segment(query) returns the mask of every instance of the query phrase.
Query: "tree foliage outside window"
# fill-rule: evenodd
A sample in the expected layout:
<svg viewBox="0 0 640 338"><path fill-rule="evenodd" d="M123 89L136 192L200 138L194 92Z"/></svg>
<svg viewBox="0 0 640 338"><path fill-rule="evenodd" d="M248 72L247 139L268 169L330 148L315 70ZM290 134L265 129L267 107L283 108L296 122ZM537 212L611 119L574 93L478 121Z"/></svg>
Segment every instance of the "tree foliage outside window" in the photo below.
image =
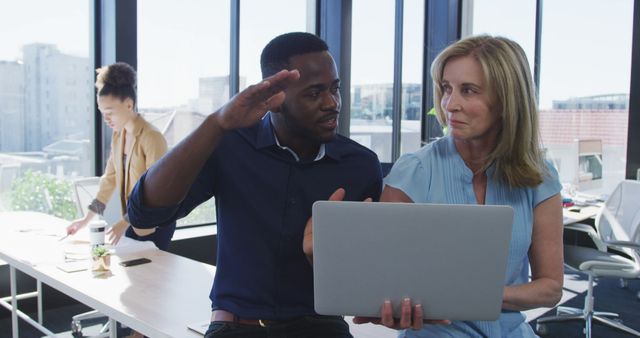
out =
<svg viewBox="0 0 640 338"><path fill-rule="evenodd" d="M24 174L13 182L10 197L12 210L17 211L38 211L68 220L75 219L78 215L77 206L72 194L73 191L71 182L57 178L53 175L37 171L27 170Z"/></svg>
<svg viewBox="0 0 640 338"><path fill-rule="evenodd" d="M209 224L216 220L216 216L215 199L211 197L211 199L202 204L198 207L193 210L190 214L183 218L177 221L177 226L196 225L205 224Z"/></svg>

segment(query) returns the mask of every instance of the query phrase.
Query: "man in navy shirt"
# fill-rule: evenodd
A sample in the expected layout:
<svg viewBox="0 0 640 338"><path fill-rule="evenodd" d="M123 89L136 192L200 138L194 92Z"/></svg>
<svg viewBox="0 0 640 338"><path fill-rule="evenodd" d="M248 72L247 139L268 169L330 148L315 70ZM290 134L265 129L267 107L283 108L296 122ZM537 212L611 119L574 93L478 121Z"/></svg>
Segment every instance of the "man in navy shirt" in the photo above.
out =
<svg viewBox="0 0 640 338"><path fill-rule="evenodd" d="M264 81L241 92L220 109L206 118L200 126L158 162L140 180L129 198L128 213L131 224L136 228L147 228L149 224L168 224L188 214L193 208L214 196L216 201L218 246L216 275L210 296L212 303L212 322L206 337L351 337L348 326L341 317L317 315L314 311L311 259L303 251L303 235L314 201L326 199L335 192L334 197L349 200L379 199L382 184L381 169L375 153L336 133L341 101L339 90L340 82L334 61L325 42L310 33L290 33L276 37L264 49L260 58Z"/></svg>

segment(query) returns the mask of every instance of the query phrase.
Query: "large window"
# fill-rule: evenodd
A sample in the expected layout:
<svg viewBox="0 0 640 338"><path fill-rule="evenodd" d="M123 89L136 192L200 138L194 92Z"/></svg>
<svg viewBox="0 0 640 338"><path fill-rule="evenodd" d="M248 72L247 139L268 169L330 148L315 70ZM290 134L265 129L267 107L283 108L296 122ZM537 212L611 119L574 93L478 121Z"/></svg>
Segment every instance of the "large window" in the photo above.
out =
<svg viewBox="0 0 640 338"><path fill-rule="evenodd" d="M230 30L231 10L229 1L216 1L200 0L183 3L167 0L138 0L138 76L139 110L144 117L162 131L170 147L177 144L195 128L210 114L227 101L231 93L229 85L230 73ZM315 27L307 18L314 18L315 1L284 0L270 1L241 0L240 18L240 39L240 90L261 80L259 60L262 49L268 41L280 34L293 31L307 31ZM211 223L215 222L215 202L213 198L197 208L186 218L179 220L178 226ZM284 11L290 14L287 20L264 20L270 13L276 16Z"/></svg>
<svg viewBox="0 0 640 338"><path fill-rule="evenodd" d="M90 55L90 28L91 15L88 0L63 0L54 2L25 0L3 5L0 14L0 32L2 39L0 52L0 210L28 210L41 211L67 219L79 217L74 196L72 182L76 177L93 175L94 144L93 121L94 112L93 65Z"/></svg>
<svg viewBox="0 0 640 338"><path fill-rule="evenodd" d="M569 192L576 190L585 191L597 194L610 192L625 175L632 37L633 0L625 0L606 2L595 0L544 1L542 20L539 97L541 135L547 158L554 162L559 171L560 179ZM536 1L481 0L473 2L472 34L485 33L509 37L523 46L533 70L535 44Z"/></svg>
<svg viewBox="0 0 640 338"><path fill-rule="evenodd" d="M541 64L540 97L542 140L548 155L555 162L559 169L561 181L580 190L609 193L617 183L625 177L632 37L633 1L566 0L562 1L548 1L544 2L541 43Z"/></svg>
<svg viewBox="0 0 640 338"><path fill-rule="evenodd" d="M401 126L401 154L414 151L420 148L421 144L421 120L428 110L422 107L422 99L423 87L422 83L423 67L424 25L424 1L420 0L404 0L403 37L402 81Z"/></svg>
<svg viewBox="0 0 640 338"><path fill-rule="evenodd" d="M394 72L396 16L396 0L353 0L352 7L351 96L350 138L375 151L381 162L393 162L393 129L394 123L400 123L400 153L415 151L421 146L421 119L425 112L422 106L422 91L424 31L424 1L416 0L404 0L403 14L400 18L402 27L402 43L401 74L402 82L397 85L401 87L400 94L400 119L394 118Z"/></svg>
<svg viewBox="0 0 640 338"><path fill-rule="evenodd" d="M395 0L354 0L352 4L352 17L357 19L352 21L351 78L351 96L350 137L354 140L371 149L377 154L381 162L391 162L392 158L393 94L394 46L394 26Z"/></svg>
<svg viewBox="0 0 640 338"><path fill-rule="evenodd" d="M306 31L313 33L314 26L309 18L315 17L307 13L313 13L315 6L315 1L289 0L242 0L240 11L240 61L239 65L240 77L239 86L240 90L249 85L259 82L262 78L260 67L260 57L262 50L271 39L282 33ZM277 19L285 13L287 19Z"/></svg>
<svg viewBox="0 0 640 338"><path fill-rule="evenodd" d="M198 0L185 3L167 0L138 0L138 80L139 112L162 132L166 139L170 148L176 145L203 121L205 117L213 112L229 99L229 79L230 7L228 1L218 1ZM187 217L178 221L178 226L215 222L214 198L197 208Z"/></svg>
<svg viewBox="0 0 640 338"><path fill-rule="evenodd" d="M472 31L473 35L483 34L487 34L495 36L503 36L515 41L521 45L525 52L529 61L532 74L534 69L535 37L536 0L523 0L519 1L507 0L477 0L472 2L473 6Z"/></svg>

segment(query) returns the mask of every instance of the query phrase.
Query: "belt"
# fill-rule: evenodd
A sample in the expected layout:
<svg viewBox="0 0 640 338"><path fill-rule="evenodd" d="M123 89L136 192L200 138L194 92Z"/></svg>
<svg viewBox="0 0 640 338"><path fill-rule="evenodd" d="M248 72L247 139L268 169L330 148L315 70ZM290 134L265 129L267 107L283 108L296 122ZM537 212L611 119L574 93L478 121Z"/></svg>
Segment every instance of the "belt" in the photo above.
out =
<svg viewBox="0 0 640 338"><path fill-rule="evenodd" d="M249 325L265 327L277 323L278 321L267 320L259 319L250 319L240 318L233 314L227 311L223 310L212 310L211 322L231 322L245 325Z"/></svg>

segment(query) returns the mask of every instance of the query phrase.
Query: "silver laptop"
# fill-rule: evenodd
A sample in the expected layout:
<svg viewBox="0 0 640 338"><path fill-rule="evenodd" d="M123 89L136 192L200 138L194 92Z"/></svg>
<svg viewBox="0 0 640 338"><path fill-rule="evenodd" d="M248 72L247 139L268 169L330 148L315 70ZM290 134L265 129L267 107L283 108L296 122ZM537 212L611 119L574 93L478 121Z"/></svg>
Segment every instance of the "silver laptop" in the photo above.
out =
<svg viewBox="0 0 640 338"><path fill-rule="evenodd" d="M508 206L393 203L339 202L319 201L313 204L314 280L315 309L319 314L334 315L380 316L380 308L386 299L390 299L394 307L394 317L400 317L400 301L406 297L422 304L425 318L459 320L496 320L500 315L513 216L513 209Z"/></svg>

